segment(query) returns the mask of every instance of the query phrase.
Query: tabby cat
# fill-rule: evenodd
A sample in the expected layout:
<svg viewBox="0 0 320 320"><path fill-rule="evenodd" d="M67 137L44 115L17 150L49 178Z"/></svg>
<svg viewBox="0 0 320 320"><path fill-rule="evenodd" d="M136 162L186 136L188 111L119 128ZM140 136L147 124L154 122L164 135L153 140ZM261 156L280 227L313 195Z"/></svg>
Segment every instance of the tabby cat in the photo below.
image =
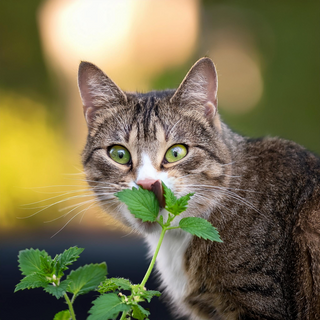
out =
<svg viewBox="0 0 320 320"><path fill-rule="evenodd" d="M96 66L87 62L81 62L79 69L79 86L88 128L87 143L83 152L83 163L88 182L105 211L145 237L152 253L155 249L159 236L159 226L154 223L144 223L132 216L113 194L123 189L139 185L151 190L155 182L161 180L179 197L191 192L196 193L189 202L189 208L180 217L199 216L208 220L219 230L223 243L211 242L190 235L180 230L172 230L166 234L156 265L164 289L173 304L178 316L190 319L271 319L320 319L320 158L295 143L277 138L250 139L233 132L221 121L217 109L217 75L213 62L208 58L202 58L194 65L176 90L154 91L147 93L134 93L124 92ZM165 208L159 212L166 218Z"/></svg>

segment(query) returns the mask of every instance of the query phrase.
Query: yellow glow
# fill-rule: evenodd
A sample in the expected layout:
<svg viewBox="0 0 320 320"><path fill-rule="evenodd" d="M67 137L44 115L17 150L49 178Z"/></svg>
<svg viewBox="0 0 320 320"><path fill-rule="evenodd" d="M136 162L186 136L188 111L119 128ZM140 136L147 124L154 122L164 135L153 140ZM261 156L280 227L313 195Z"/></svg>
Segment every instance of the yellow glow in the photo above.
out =
<svg viewBox="0 0 320 320"><path fill-rule="evenodd" d="M216 43L215 47L211 51L210 56L214 59L217 69L219 77L219 89L218 94L219 102L219 106L231 113L242 113L247 112L256 106L263 94L263 81L258 63L250 56L238 42L230 41L226 38L220 42Z"/></svg>
<svg viewBox="0 0 320 320"><path fill-rule="evenodd" d="M0 112L0 127L1 131L0 140L1 151L0 164L1 171L0 180L0 192L1 196L0 207L0 229L39 223L43 226L44 222L66 214L68 210L60 211L58 210L68 207L73 201L60 201L72 196L92 193L78 191L88 188L83 181L84 177L75 167L81 168L79 155L70 152L70 148L66 143L62 128L58 131L49 124L47 120L49 116L44 105L19 95L0 92L1 105ZM48 227L54 227L57 231L72 217L88 205L85 205L71 212L66 217L49 224ZM95 223L98 219L88 219L96 210L87 212L83 222L86 226ZM90 197L86 196L73 199L75 204L79 204ZM20 217L26 217L32 215L41 210L43 206L48 206L48 209L42 211L32 217L25 219L16 219ZM77 175L68 175L76 171Z"/></svg>
<svg viewBox="0 0 320 320"><path fill-rule="evenodd" d="M85 60L98 63L102 60L117 62L126 58L127 53L125 41L129 35L132 17L132 6L134 2L130 1L100 1L56 0L54 1L48 1L42 9L40 14L41 30L43 34L43 40L47 56L54 62L58 63L58 67L63 69L69 76L76 74L76 70L80 60Z"/></svg>
<svg viewBox="0 0 320 320"><path fill-rule="evenodd" d="M123 88L127 90L147 89L147 83L151 77L169 67L181 64L189 58L195 46L198 32L199 14L199 0L193 0L117 0L92 1L78 0L47 0L39 12L40 29L44 48L51 65L65 74L74 81L80 59L95 63L101 68Z"/></svg>
<svg viewBox="0 0 320 320"><path fill-rule="evenodd" d="M219 106L231 113L244 113L249 111L257 105L261 98L263 93L263 81L256 51L254 45L248 41L250 34L248 30L230 30L222 28L217 30L213 34L213 45L210 51L210 56L216 64L219 78L219 88L218 92Z"/></svg>

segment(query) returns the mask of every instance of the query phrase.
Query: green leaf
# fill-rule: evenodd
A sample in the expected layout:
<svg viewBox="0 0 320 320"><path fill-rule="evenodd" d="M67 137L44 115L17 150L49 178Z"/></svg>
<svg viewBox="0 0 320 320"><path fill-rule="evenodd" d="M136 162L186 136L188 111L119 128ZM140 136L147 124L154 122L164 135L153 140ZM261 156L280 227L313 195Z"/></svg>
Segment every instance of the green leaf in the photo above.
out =
<svg viewBox="0 0 320 320"><path fill-rule="evenodd" d="M141 297L145 299L150 303L151 299L155 296L158 296L158 298L161 294L161 292L153 290L146 290L144 291L143 291L139 293Z"/></svg>
<svg viewBox="0 0 320 320"><path fill-rule="evenodd" d="M132 189L125 189L115 194L115 196L119 198L120 201L124 202L127 206L129 210L135 217L140 219L144 222L148 221L153 222L155 221L158 215L159 211L159 204L154 193L148 190L146 190L140 187L137 190L134 186Z"/></svg>
<svg viewBox="0 0 320 320"><path fill-rule="evenodd" d="M175 215L178 215L183 212L187 209L188 202L190 199L194 194L195 193L190 193L177 199L176 197L170 189L162 182L163 187L164 191L164 196L166 200L166 205L165 209L169 212Z"/></svg>
<svg viewBox="0 0 320 320"><path fill-rule="evenodd" d="M67 276L67 280L70 280L70 283L68 287L67 291L76 295L84 294L93 290L97 288L100 283L104 280L107 273L107 268L106 263L102 262L104 263L86 265L77 269L73 271Z"/></svg>
<svg viewBox="0 0 320 320"><path fill-rule="evenodd" d="M185 231L197 236L206 240L208 239L212 241L222 242L222 241L216 228L211 225L211 223L204 219L197 217L186 217L188 218L183 218L179 223L180 228L184 230Z"/></svg>
<svg viewBox="0 0 320 320"><path fill-rule="evenodd" d="M24 277L20 282L21 283L17 284L14 292L16 292L20 290L35 288L41 287L45 287L47 286L49 282L46 278L46 277L42 275L37 273L33 273Z"/></svg>
<svg viewBox="0 0 320 320"><path fill-rule="evenodd" d="M162 182L162 184L164 191L164 196L166 201L166 208L167 206L169 207L173 206L177 200L177 199L173 192L166 186L164 182Z"/></svg>
<svg viewBox="0 0 320 320"><path fill-rule="evenodd" d="M53 262L51 256L48 255L46 256L41 255L40 258L40 266L43 273L49 276L51 276L53 274L54 270Z"/></svg>
<svg viewBox="0 0 320 320"><path fill-rule="evenodd" d="M112 291L121 290L119 289L126 290L131 290L131 286L132 286L131 282L127 279L121 278L108 278L99 286L98 290L101 294L104 293Z"/></svg>
<svg viewBox="0 0 320 320"><path fill-rule="evenodd" d="M135 305L131 306L132 310L133 310L132 317L139 320L143 320L147 318L150 313L149 311L145 309L141 306L137 304L138 305Z"/></svg>
<svg viewBox="0 0 320 320"><path fill-rule="evenodd" d="M24 275L30 275L34 273L34 272L41 273L43 272L42 267L43 267L41 259L41 257L48 258L48 254L45 250L41 251L37 248L36 250L31 248L32 249L26 249L19 252L18 260L19 264L19 268L21 271L23 276Z"/></svg>
<svg viewBox="0 0 320 320"><path fill-rule="evenodd" d="M58 299L60 298L66 293L68 285L69 285L69 281L68 280L64 280L58 285L60 286L55 286L51 284L47 284L44 288L45 291L51 294L57 298Z"/></svg>
<svg viewBox="0 0 320 320"><path fill-rule="evenodd" d="M175 215L178 215L183 212L187 209L188 202L190 199L194 194L195 193L190 193L178 199L177 200L171 207L167 207L166 205L166 210L170 212Z"/></svg>
<svg viewBox="0 0 320 320"><path fill-rule="evenodd" d="M75 246L76 247L71 247L63 252L63 253L56 256L53 261L55 269L55 273L58 278L61 278L63 275L63 271L64 271L69 268L66 266L70 265L79 258L80 253L84 250L83 248L79 248Z"/></svg>
<svg viewBox="0 0 320 320"><path fill-rule="evenodd" d="M105 294L100 296L95 300L93 302L94 305L89 311L90 314L87 320L103 320L116 318L120 312L127 312L132 308L126 304L120 299L116 293L108 293L110 294Z"/></svg>
<svg viewBox="0 0 320 320"><path fill-rule="evenodd" d="M60 312L56 314L53 320L69 320L71 319L71 315L69 310L63 310L65 311L60 311Z"/></svg>

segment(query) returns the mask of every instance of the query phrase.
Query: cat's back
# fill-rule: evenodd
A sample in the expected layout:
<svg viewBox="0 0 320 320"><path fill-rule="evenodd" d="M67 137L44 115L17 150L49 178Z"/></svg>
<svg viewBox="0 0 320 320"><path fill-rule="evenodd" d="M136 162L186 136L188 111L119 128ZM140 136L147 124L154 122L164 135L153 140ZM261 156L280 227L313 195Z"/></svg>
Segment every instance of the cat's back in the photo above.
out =
<svg viewBox="0 0 320 320"><path fill-rule="evenodd" d="M295 142L277 138L265 138L261 139L248 139L245 146L247 157L246 166L253 176L248 184L260 193L261 212L272 218L277 212L277 221L286 225L282 238L291 239L287 243L288 256L286 261L291 261L293 270L288 270L297 280L294 291L299 302L297 310L299 319L320 319L320 158Z"/></svg>
<svg viewBox="0 0 320 320"><path fill-rule="evenodd" d="M209 314L213 312L223 315L221 319L320 319L320 158L294 142L276 138L263 138L261 139L245 139L238 145L232 161L232 179L228 189L233 193L222 202L218 212L213 212L210 218L211 222L217 226L223 240L223 244L208 244L195 238L186 256L186 264L190 277L194 282L194 289L187 299L189 303L204 310L206 305ZM207 319L220 319L219 317L212 316ZM224 215L219 215L220 210ZM197 309L198 313L204 312Z"/></svg>
<svg viewBox="0 0 320 320"><path fill-rule="evenodd" d="M320 157L314 154L298 144L291 141L278 138L260 138L258 139L247 139L244 144L243 151L239 156L238 161L242 163L242 168L238 169L246 172L250 171L252 177L251 182L258 178L259 182L256 187L260 186L259 189L270 187L278 191L285 190L287 193L290 188L293 196L300 197L307 196L313 198L318 196L318 202L320 202Z"/></svg>

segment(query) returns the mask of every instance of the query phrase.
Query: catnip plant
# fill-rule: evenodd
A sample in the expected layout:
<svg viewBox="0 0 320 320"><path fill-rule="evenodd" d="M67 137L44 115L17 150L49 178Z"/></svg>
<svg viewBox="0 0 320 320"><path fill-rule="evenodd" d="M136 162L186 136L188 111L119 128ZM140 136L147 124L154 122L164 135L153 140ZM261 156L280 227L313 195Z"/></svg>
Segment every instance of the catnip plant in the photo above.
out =
<svg viewBox="0 0 320 320"><path fill-rule="evenodd" d="M128 279L120 278L107 278L107 267L105 262L98 264L89 264L72 271L62 280L68 267L78 259L83 249L75 246L68 249L52 258L46 251L37 249L26 249L19 252L18 260L20 269L24 278L16 285L15 292L21 290L41 287L47 292L59 299L63 297L68 305L68 309L59 312L54 316L54 320L76 320L73 304L76 298L80 295L96 290L100 293L99 297L93 301L87 320L95 320L118 319L123 320L135 319L142 320L149 319L150 312L141 306L141 302L150 302L153 297L162 295L159 291L147 290L145 286L149 278L166 232L175 229L181 229L205 240L222 242L218 232L207 220L197 217L188 217L182 218L177 226L171 225L174 219L187 209L188 202L193 195L193 192L178 199L166 185L162 183L165 200L165 208L169 215L165 222L163 216L159 215L160 207L154 192L140 188L125 189L115 194L118 199L125 203L132 214L144 222L157 222L161 227L161 232L156 249L145 275L140 284L132 284Z"/></svg>

